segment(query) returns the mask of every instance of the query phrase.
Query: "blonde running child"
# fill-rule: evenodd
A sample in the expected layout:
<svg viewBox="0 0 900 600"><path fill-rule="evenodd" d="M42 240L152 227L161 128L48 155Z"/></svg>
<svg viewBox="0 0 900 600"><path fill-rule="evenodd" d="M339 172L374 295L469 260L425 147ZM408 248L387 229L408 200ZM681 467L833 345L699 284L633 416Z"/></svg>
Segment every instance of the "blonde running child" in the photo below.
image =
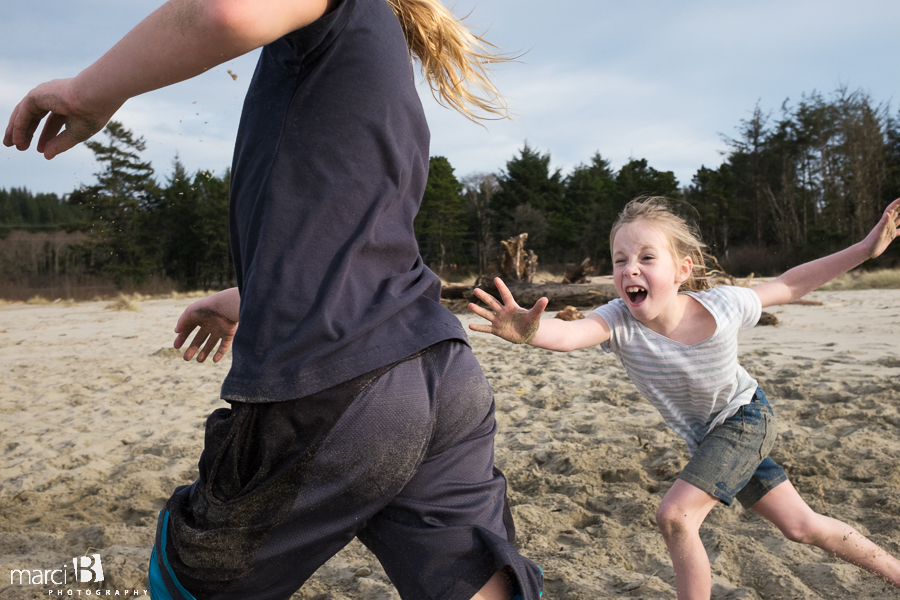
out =
<svg viewBox="0 0 900 600"><path fill-rule="evenodd" d="M867 238L838 253L795 267L772 281L750 288L722 286L707 290L701 243L689 223L672 212L664 198L639 198L626 205L610 232L615 284L620 298L596 309L582 321L540 320L548 299L542 297L530 311L519 307L501 280L496 280L500 301L480 289L475 292L488 308L470 304L469 309L491 323L470 325L473 330L493 334L513 343L526 343L549 350L568 351L597 345L618 355L628 375L644 397L656 407L667 424L686 440L692 457L660 504L656 517L673 563L679 600L710 599L711 577L709 560L698 532L709 511L719 502L730 505L735 498L776 525L789 540L813 545L871 572L900 588L900 562L847 524L813 511L801 498L779 465L768 456L776 437L774 414L758 384L737 362L737 333L755 326L764 307L792 302L870 258L878 257L897 235L900 222L900 198L891 203Z"/></svg>
<svg viewBox="0 0 900 600"><path fill-rule="evenodd" d="M403 599L538 599L542 582L539 568L517 552L504 478L492 461L496 427L492 391L472 353L460 321L440 304L440 281L419 256L413 224L424 190L429 165L429 130L415 84L411 54L420 60L426 77L443 102L472 117L471 109L502 117L506 110L484 67L499 59L437 0L170 0L146 18L101 58L72 79L55 80L36 87L17 106L5 131L4 144L26 150L43 118L47 116L36 147L49 159L96 134L127 99L192 77L244 53L263 48L241 112L232 169L229 226L238 286L193 303L177 321L175 346L180 348L197 329L184 357L219 361L231 346L233 362L221 396L231 404L209 416L197 482L175 489L160 516L148 578L154 600L287 600L327 560L356 537L376 554Z"/></svg>

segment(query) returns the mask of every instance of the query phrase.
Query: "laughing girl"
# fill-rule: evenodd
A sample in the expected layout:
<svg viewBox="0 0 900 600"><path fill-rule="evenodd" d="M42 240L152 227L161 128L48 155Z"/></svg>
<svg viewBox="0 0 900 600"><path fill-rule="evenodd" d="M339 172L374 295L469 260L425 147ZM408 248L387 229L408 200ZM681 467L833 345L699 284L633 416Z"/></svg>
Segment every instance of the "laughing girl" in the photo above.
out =
<svg viewBox="0 0 900 600"><path fill-rule="evenodd" d="M900 588L900 562L847 524L813 511L801 498L781 467L768 456L776 437L775 415L758 383L737 362L737 332L755 326L764 307L792 302L867 260L879 256L897 235L900 222L900 198L889 205L877 225L864 240L832 255L793 268L776 279L753 288L723 286L707 289L701 242L689 223L672 212L663 198L639 198L627 204L610 233L616 291L622 297L596 309L580 321L540 320L548 301L542 297L530 311L519 307L502 281L496 280L500 301L479 289L475 294L488 308L470 304L469 309L491 323L469 326L473 330L493 334L513 343L526 343L549 350L569 351L599 344L604 351L617 353L628 375L643 396L658 409L666 424L686 440L691 459L662 501L655 517L673 562L679 600L711 598L710 563L698 531L709 511L719 502L729 505L736 499L776 525L788 539L818 547L879 576Z"/></svg>

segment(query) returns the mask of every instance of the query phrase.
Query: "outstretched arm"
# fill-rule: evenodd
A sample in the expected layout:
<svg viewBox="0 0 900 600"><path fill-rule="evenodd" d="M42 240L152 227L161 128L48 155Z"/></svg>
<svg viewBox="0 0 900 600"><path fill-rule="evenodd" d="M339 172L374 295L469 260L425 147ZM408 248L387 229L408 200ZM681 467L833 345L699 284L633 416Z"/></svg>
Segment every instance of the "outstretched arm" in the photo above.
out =
<svg viewBox="0 0 900 600"><path fill-rule="evenodd" d="M575 321L564 321L557 319L549 319L541 320L541 316L548 303L546 298L540 298L532 309L527 310L519 306L502 280L498 278L494 280L502 302L480 289L475 289L475 295L487 305L487 309L472 303L468 305L469 310L489 321L491 325L470 324L469 328L475 331L493 334L513 343L526 343L541 348L558 351L569 351L599 344L609 339L610 335L608 326L604 320L593 313L584 319Z"/></svg>
<svg viewBox="0 0 900 600"><path fill-rule="evenodd" d="M900 223L900 199L896 199L887 207L878 223L864 240L837 253L803 264L791 269L772 281L752 288L760 298L763 307L788 303L796 300L871 258L879 256L897 236Z"/></svg>
<svg viewBox="0 0 900 600"><path fill-rule="evenodd" d="M53 80L36 87L16 106L4 134L3 143L21 150L27 150L41 121L49 113L36 149L49 159L87 139L102 129L116 111L131 97L194 77L213 67L275 40L318 19L332 7L336 0L170 0L142 21L98 60L72 79Z"/></svg>
<svg viewBox="0 0 900 600"><path fill-rule="evenodd" d="M223 358L233 339L238 326L240 303L238 288L230 288L199 300L190 305L179 318L174 331L178 334L173 344L175 349L180 349L194 330L200 328L183 355L184 360L189 361L196 355L197 361L202 363L219 344L212 361L217 363Z"/></svg>

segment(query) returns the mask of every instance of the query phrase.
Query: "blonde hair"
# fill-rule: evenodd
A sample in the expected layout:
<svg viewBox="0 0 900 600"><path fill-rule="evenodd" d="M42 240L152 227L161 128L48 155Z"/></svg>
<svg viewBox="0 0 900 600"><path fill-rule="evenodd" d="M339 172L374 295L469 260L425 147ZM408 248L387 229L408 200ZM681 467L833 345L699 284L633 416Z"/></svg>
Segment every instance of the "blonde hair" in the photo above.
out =
<svg viewBox="0 0 900 600"><path fill-rule="evenodd" d="M701 242L698 227L674 212L666 198L641 196L630 201L618 216L610 231L610 248L612 249L615 237L619 229L626 225L643 220L649 221L658 227L666 238L673 258L676 262L686 257L691 257L693 264L692 271L685 282L681 284L679 291L701 291L709 288L704 250L705 244Z"/></svg>
<svg viewBox="0 0 900 600"><path fill-rule="evenodd" d="M386 0L400 22L411 55L417 57L435 98L441 104L453 108L471 120L508 118L508 110L505 102L487 74L489 64L513 60L494 53L490 50L497 47L472 32L438 0ZM487 114L483 115L476 114L472 108Z"/></svg>

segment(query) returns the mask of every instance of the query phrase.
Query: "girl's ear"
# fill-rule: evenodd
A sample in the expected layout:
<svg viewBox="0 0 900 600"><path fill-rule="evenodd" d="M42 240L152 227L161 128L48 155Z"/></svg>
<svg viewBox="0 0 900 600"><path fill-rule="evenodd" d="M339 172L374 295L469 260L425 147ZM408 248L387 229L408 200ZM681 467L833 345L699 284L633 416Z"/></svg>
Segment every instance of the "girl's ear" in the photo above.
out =
<svg viewBox="0 0 900 600"><path fill-rule="evenodd" d="M676 262L676 276L675 283L679 285L688 280L693 270L693 259L689 256L687 256Z"/></svg>

